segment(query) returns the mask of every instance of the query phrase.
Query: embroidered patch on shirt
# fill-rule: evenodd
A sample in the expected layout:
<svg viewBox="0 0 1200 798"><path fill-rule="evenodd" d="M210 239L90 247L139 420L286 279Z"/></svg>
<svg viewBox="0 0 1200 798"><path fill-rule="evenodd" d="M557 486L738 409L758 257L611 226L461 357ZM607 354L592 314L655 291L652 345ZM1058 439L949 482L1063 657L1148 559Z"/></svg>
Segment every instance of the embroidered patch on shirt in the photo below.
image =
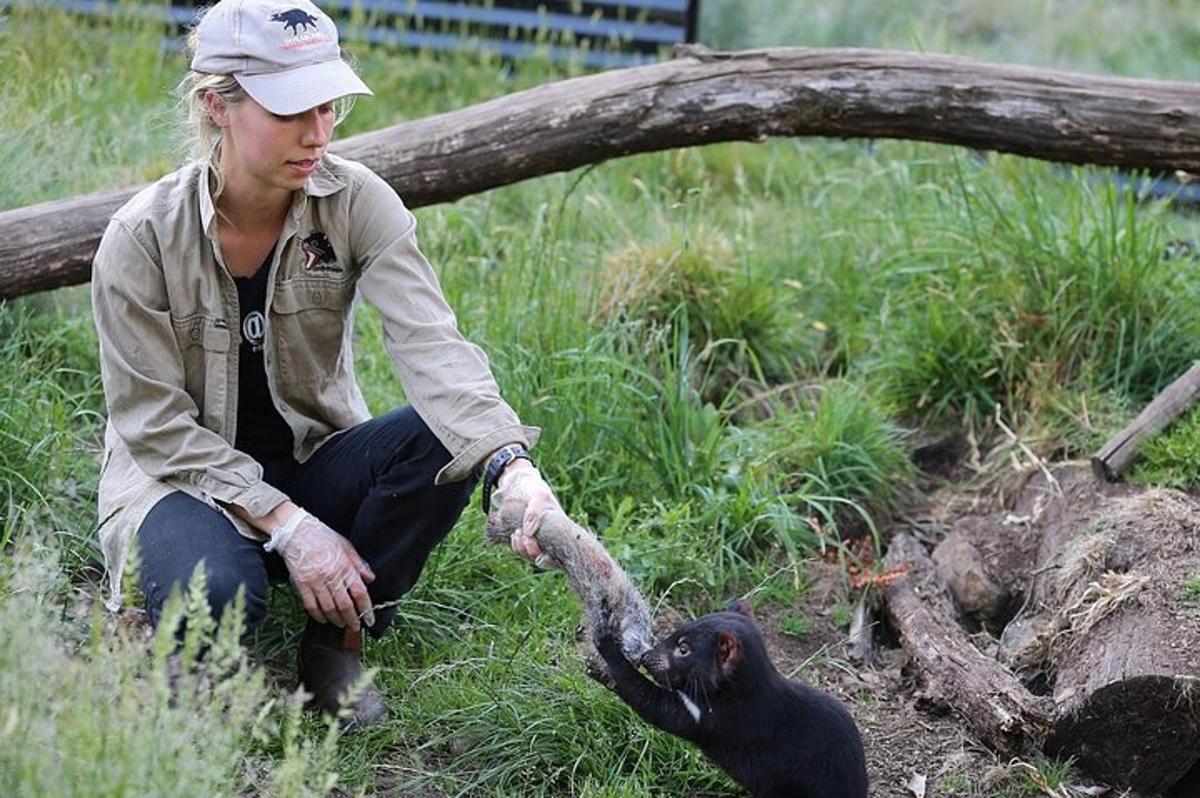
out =
<svg viewBox="0 0 1200 798"><path fill-rule="evenodd" d="M335 253L332 246L324 232L316 231L311 233L301 241L301 248L306 256L304 268L308 272L342 272L343 270L337 262Z"/></svg>

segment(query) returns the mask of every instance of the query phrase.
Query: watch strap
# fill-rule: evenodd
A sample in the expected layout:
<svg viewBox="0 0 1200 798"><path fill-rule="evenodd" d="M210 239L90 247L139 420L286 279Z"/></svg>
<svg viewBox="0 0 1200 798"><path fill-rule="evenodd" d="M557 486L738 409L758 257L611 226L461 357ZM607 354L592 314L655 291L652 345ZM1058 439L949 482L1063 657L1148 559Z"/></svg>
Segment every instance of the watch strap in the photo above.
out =
<svg viewBox="0 0 1200 798"><path fill-rule="evenodd" d="M509 444L499 449L492 455L484 469L483 478L483 485L481 498L483 511L485 515L490 512L492 494L504 469L515 460L519 459L532 460L527 449L522 444Z"/></svg>

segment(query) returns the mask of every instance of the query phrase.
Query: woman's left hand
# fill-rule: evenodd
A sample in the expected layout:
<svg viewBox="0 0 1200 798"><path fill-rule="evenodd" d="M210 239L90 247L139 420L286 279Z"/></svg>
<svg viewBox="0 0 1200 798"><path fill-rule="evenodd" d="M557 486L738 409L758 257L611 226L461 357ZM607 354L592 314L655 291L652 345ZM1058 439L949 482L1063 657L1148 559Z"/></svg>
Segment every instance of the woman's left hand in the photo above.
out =
<svg viewBox="0 0 1200 798"><path fill-rule="evenodd" d="M540 566L545 562L545 556L536 538L537 533L545 516L552 511L563 512L554 494L535 467L527 460L515 460L500 474L493 497L493 510L515 501L525 505L521 525L511 536L511 546L514 552Z"/></svg>

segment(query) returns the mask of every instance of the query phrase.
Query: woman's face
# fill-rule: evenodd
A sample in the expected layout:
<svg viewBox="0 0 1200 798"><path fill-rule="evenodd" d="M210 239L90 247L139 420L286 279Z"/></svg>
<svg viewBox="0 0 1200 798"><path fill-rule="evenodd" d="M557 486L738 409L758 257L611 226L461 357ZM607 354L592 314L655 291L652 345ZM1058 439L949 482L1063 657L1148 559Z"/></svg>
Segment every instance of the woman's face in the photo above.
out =
<svg viewBox="0 0 1200 798"><path fill-rule="evenodd" d="M302 187L329 144L335 120L335 110L332 102L289 116L276 115L266 110L248 96L244 101L232 105L221 102L210 104L213 119L223 130L221 165L227 186L232 189L268 193L278 190L289 193Z"/></svg>

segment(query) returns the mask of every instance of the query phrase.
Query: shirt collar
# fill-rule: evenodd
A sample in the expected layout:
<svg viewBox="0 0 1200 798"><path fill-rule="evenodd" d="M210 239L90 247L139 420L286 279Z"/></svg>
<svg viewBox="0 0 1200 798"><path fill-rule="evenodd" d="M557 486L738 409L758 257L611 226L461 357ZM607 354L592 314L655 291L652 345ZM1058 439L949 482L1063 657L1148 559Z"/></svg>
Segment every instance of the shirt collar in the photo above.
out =
<svg viewBox="0 0 1200 798"><path fill-rule="evenodd" d="M344 179L329 168L327 157L323 157L312 174L306 181L301 192L294 197L290 213L296 220L305 211L308 197L326 197L344 188L346 184ZM202 227L206 235L212 240L217 233L215 225L216 208L210 191L214 182L210 165L205 163L200 166L200 172L197 182Z"/></svg>
<svg viewBox="0 0 1200 798"><path fill-rule="evenodd" d="M211 188L211 179L210 168L207 163L201 163L197 183L197 188L202 225L202 229L209 238L215 240L216 233L215 220L215 206L210 192Z"/></svg>
<svg viewBox="0 0 1200 798"><path fill-rule="evenodd" d="M328 196L345 187L345 180L329 168L329 159L326 154L318 163L316 169L306 182L303 189L306 196L321 197Z"/></svg>

